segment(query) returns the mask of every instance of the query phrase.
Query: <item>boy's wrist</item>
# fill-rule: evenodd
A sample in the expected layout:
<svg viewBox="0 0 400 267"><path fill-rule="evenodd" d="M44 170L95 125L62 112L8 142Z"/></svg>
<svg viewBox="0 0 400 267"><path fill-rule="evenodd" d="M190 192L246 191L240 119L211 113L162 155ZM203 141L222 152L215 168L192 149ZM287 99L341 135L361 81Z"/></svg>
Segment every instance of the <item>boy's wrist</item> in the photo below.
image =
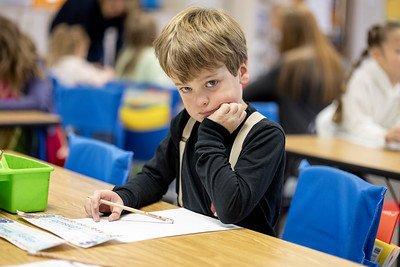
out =
<svg viewBox="0 0 400 267"><path fill-rule="evenodd" d="M222 125L210 119L206 118L202 121L202 122L199 127L199 133L202 132L207 132L211 134L209 135L216 136L220 136L221 139L224 139L230 136L230 134L228 130ZM199 137L200 139L200 134Z"/></svg>

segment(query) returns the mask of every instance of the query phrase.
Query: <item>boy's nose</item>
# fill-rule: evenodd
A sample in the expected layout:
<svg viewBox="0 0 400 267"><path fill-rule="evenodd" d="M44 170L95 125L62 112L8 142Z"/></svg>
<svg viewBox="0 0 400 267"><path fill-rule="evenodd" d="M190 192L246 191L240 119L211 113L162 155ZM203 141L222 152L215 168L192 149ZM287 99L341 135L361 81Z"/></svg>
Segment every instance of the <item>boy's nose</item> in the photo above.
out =
<svg viewBox="0 0 400 267"><path fill-rule="evenodd" d="M199 95L197 98L197 105L200 106L206 106L208 104L209 100L207 95Z"/></svg>

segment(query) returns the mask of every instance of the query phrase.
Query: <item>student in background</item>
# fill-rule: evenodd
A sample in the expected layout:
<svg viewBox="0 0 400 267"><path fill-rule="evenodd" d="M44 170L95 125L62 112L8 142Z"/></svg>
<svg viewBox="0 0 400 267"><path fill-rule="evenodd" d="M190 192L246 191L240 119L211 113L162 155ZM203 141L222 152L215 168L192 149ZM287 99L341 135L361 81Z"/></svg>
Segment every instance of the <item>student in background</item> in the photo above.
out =
<svg viewBox="0 0 400 267"><path fill-rule="evenodd" d="M170 78L165 73L161 67L155 55L154 48L152 44L157 34L157 27L155 19L149 14L141 11L129 14L125 22L124 43L125 45L118 57L115 68L116 76L121 79L128 80L140 83L148 83L159 86L163 88L173 88L174 86Z"/></svg>
<svg viewBox="0 0 400 267"><path fill-rule="evenodd" d="M281 54L280 60L266 73L246 87L244 91L244 101L276 101L279 106L279 116L280 122L286 134L303 134L312 132L314 118L321 110L340 94L343 80L343 63L341 57L334 47L320 30L312 13L307 7L301 4L290 6L280 7L278 15L278 26L282 37L279 45Z"/></svg>
<svg viewBox="0 0 400 267"><path fill-rule="evenodd" d="M17 25L11 21L5 18L0 16L0 110L36 110L48 112L53 111L53 101L51 88L51 82L44 76L44 65L37 52L34 44L30 37L20 31ZM0 149L14 149L22 133L20 128L6 130L4 129L0 130Z"/></svg>
<svg viewBox="0 0 400 267"><path fill-rule="evenodd" d="M56 26L50 37L48 62L49 72L52 77L61 84L67 87L74 87L78 85L89 85L101 87L114 78L114 72L112 68L107 66L103 67L86 61L86 57L90 43L90 39L84 29L79 25L68 25L63 23Z"/></svg>
<svg viewBox="0 0 400 267"><path fill-rule="evenodd" d="M103 199L137 208L159 201L166 192L170 183L176 178L180 205L190 210L210 216L217 215L222 223L233 223L266 234L275 235L273 227L278 217L285 160L285 138L282 128L276 123L265 118L259 121L253 126L245 139L239 156L233 170L228 160L234 141L247 118L256 111L252 106L248 106L242 99L242 85L248 83L247 53L245 37L239 25L223 11L215 9L189 8L181 12L172 19L155 42L155 50L161 66L177 87L185 107L172 121L168 135L160 144L153 158L144 165L142 171L132 178L123 186L116 187L112 190L99 190L85 200L85 210L95 221L99 221L99 212L111 213L109 221L120 219L121 209L100 204L98 200ZM189 121L194 122L190 137L182 141L183 130ZM180 141L185 142L185 148L180 167Z"/></svg>
<svg viewBox="0 0 400 267"><path fill-rule="evenodd" d="M382 147L393 144L398 148L400 145L400 21L396 20L392 20L381 24L373 25L368 32L367 43L367 47L362 53L360 58L354 65L353 69L349 75L347 85L344 93L339 104L335 103L328 107L318 116L317 123L317 133L324 136L327 126L326 121L336 123L336 134L346 137L355 142L369 146Z"/></svg>
<svg viewBox="0 0 400 267"><path fill-rule="evenodd" d="M116 55L123 43L122 37L124 20L127 13L137 8L139 4L139 0L67 0L63 5L56 15L51 24L51 33L58 24L65 23L72 25L79 24L85 29L89 36L90 40L90 47L87 57L88 61L98 63L102 65L104 64L104 49L103 44L106 31L111 28L115 28L117 33L116 50L112 52Z"/></svg>

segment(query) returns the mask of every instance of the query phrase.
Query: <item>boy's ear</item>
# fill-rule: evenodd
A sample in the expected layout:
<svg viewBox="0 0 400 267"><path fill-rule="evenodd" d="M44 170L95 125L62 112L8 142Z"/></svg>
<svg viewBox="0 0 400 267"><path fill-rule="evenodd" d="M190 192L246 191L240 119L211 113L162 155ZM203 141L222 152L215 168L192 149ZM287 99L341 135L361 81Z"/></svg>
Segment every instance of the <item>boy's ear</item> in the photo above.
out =
<svg viewBox="0 0 400 267"><path fill-rule="evenodd" d="M245 60L239 68L239 76L240 82L243 86L244 85L248 84L250 77L247 65L247 60Z"/></svg>

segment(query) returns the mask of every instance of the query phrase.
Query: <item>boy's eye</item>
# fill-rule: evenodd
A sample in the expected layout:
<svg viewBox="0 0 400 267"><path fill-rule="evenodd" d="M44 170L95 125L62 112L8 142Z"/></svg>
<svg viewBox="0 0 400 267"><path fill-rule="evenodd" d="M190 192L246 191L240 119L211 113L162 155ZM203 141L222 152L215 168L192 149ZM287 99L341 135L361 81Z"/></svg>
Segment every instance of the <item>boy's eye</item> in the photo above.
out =
<svg viewBox="0 0 400 267"><path fill-rule="evenodd" d="M180 90L185 93L190 92L192 89L189 87L181 87Z"/></svg>
<svg viewBox="0 0 400 267"><path fill-rule="evenodd" d="M218 81L217 81L213 80L215 81L210 81L206 83L206 87L210 87L209 88L216 86L218 83Z"/></svg>

